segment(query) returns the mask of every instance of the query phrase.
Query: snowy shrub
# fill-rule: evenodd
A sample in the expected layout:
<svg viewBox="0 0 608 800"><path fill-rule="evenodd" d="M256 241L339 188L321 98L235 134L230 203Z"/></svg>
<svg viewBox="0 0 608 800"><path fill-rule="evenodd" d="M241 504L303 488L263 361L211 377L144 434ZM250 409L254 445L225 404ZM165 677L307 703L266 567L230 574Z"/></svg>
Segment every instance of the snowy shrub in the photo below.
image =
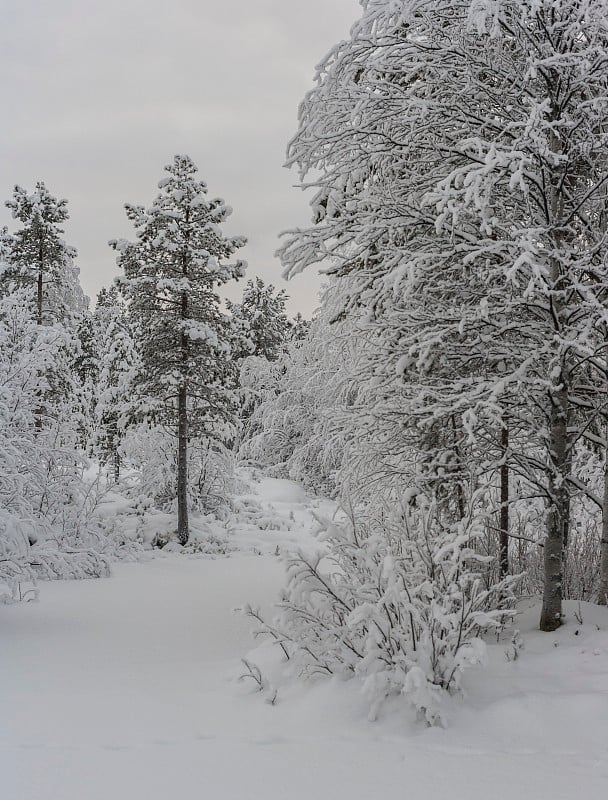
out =
<svg viewBox="0 0 608 800"><path fill-rule="evenodd" d="M121 456L124 463L135 470L136 478L130 493L150 498L156 508L167 511L175 509L177 492L177 455L174 436L164 427L158 426L139 425L128 429L120 445ZM190 443L188 458L188 482L189 502L192 508L202 511L216 511L227 503L233 490L233 459L230 451L218 442L201 437L193 437Z"/></svg>
<svg viewBox="0 0 608 800"><path fill-rule="evenodd" d="M84 478L86 462L76 448L78 419L67 396L70 385L68 358L68 331L60 325L37 326L27 294L21 289L0 299L0 491L0 580L11 598L18 599L20 581L30 581L35 577L65 577L106 574L108 561L99 554L107 544L92 518L96 502L96 491Z"/></svg>
<svg viewBox="0 0 608 800"><path fill-rule="evenodd" d="M120 444L120 451L123 462L135 472L129 493L150 498L152 503L162 509L169 505L175 497L175 459L173 438L161 428L143 424L129 428Z"/></svg>
<svg viewBox="0 0 608 800"><path fill-rule="evenodd" d="M110 563L108 558L92 549L72 549L64 547L59 548L54 540L48 540L36 545L32 548L32 565L39 579L51 580L80 579L106 577L110 575Z"/></svg>
<svg viewBox="0 0 608 800"><path fill-rule="evenodd" d="M86 475L89 463L78 451L62 446L60 438L56 438L54 447L51 442L41 453L40 462L30 473L30 498L39 519L35 546L31 549L37 575L44 579L63 579L90 577L102 577L109 574L109 558L120 557L120 543L107 533L96 512L106 490L99 475L93 479Z"/></svg>
<svg viewBox="0 0 608 800"><path fill-rule="evenodd" d="M445 724L444 696L461 691L461 679L466 667L483 662L485 653L484 632L499 632L513 616L512 578L486 588L483 577L490 559L477 553L476 542L484 530L471 516L450 526L440 523L435 505L418 496L415 508L406 508L399 516L361 521L361 515L335 523L324 523L319 533L326 546L313 557L302 553L287 560L288 582L277 619L268 625L251 607L246 611L263 624L259 632L272 636L301 676L336 674L361 677L374 714L387 696L402 695L429 724Z"/></svg>
<svg viewBox="0 0 608 800"><path fill-rule="evenodd" d="M182 551L190 555L205 555L224 556L229 554L233 550L224 532L219 527L206 526L202 529L198 528L199 523L198 520L196 525L192 527L191 536L187 544L183 546Z"/></svg>
<svg viewBox="0 0 608 800"><path fill-rule="evenodd" d="M231 452L219 442L199 438L192 442L189 455L189 469L188 482L194 508L206 511L216 511L227 504L234 490L234 460Z"/></svg>
<svg viewBox="0 0 608 800"><path fill-rule="evenodd" d="M29 537L29 526L4 509L0 508L0 604L19 601L22 597L21 586L22 582L35 584L35 575L30 565L31 559Z"/></svg>
<svg viewBox="0 0 608 800"><path fill-rule="evenodd" d="M594 601L597 596L600 580L601 536L601 518L599 514L584 513L582 509L576 507L576 516L572 522L564 552L562 589L564 599ZM515 545L512 549L512 562L514 570L520 570L524 575L522 590L525 594L535 595L541 593L543 585L543 549L537 541L526 538L513 541Z"/></svg>

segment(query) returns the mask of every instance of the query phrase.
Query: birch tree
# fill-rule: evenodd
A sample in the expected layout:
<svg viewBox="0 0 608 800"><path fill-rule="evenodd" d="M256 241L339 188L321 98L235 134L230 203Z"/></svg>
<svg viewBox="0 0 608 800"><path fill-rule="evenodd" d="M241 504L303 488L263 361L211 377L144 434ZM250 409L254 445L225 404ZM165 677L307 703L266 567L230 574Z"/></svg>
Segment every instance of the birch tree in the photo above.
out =
<svg viewBox="0 0 608 800"><path fill-rule="evenodd" d="M377 359L368 365L367 377L377 399L369 425L389 427L400 415L408 420L404 437L418 448L432 427L437 429L436 465L449 456L456 476L490 479L504 459L505 444L496 448L497 458L474 461L489 430L498 444L506 411L515 429L508 447L509 459L546 501L545 580L541 628L550 631L561 625L562 566L571 492L586 490L571 472L572 450L577 434L569 430L578 372L589 359L597 359L597 327L605 315L606 140L603 121L608 110L608 6L604 0L534 0L402 2L364 2L362 19L352 28L351 39L336 46L318 68L317 84L300 106L300 127L288 149L288 163L299 168L303 185L314 188L312 227L291 232L281 251L288 276L329 258L332 272L349 285L344 311L367 309L369 336L378 336ZM459 477L448 500L457 514Z"/></svg>

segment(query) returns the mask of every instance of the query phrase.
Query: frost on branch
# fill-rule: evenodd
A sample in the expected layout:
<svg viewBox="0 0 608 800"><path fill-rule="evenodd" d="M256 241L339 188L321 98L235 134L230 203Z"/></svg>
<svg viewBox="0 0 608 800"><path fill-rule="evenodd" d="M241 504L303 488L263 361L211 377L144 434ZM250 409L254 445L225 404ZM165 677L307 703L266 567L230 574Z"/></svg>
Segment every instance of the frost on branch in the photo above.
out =
<svg viewBox="0 0 608 800"><path fill-rule="evenodd" d="M421 464L433 482L458 473L494 482L502 572L513 558L512 521L520 502L536 513L542 504L541 523L522 531L536 552L539 534L544 535L541 629L549 632L561 625L568 550L577 533L573 505L583 496L595 505L597 531L603 516L601 586L608 587L608 470L605 462L607 303L606 221L608 217L606 126L608 107L608 2L604 0L365 0L361 19L319 65L316 84L300 105L298 130L288 146L288 164L298 169L302 188L313 190L311 227L289 231L279 253L288 277L322 262L345 299L342 317L354 319L367 348L353 365L356 404L344 409L353 419L347 474L358 470L357 485L381 494L390 480L397 485L410 464ZM599 493L584 477L589 456L577 457L581 447L601 453ZM454 512L467 498L458 490L447 494ZM591 582L575 580L588 593ZM608 590L596 590L606 602Z"/></svg>
<svg viewBox="0 0 608 800"><path fill-rule="evenodd" d="M250 610L250 615L262 623L260 633L269 635L282 649L301 676L328 675L359 676L374 715L386 696L402 695L429 724L446 724L444 697L461 691L462 676L467 667L484 662L485 652L484 633L500 631L513 615L512 577L487 588L485 577L491 560L477 554L476 541L484 529L472 516L452 525L441 524L435 504L418 495L417 506L384 518L346 519L337 523L323 522L320 533L328 548L313 556L302 553L287 560L288 584L279 607L280 615L269 625Z"/></svg>

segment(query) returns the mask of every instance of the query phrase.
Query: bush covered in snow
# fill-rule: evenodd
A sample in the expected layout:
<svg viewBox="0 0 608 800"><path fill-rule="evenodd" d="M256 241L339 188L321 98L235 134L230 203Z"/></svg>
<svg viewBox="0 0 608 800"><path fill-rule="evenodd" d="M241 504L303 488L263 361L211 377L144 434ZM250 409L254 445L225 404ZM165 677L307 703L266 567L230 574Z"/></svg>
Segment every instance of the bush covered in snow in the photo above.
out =
<svg viewBox="0 0 608 800"><path fill-rule="evenodd" d="M402 695L431 724L444 723L443 696L460 691L462 673L470 666L484 661L484 633L499 633L514 613L513 577L487 587L483 576L492 559L478 554L477 540L484 535L484 530L471 515L450 526L440 521L435 504L418 494L415 505L381 517L350 516L335 523L322 521L318 534L324 545L315 556L302 553L287 560L288 584L279 606L281 614L269 624L253 608L246 611L262 624L258 632L268 635L279 645L300 676L326 675L359 676L374 712L388 695Z"/></svg>
<svg viewBox="0 0 608 800"><path fill-rule="evenodd" d="M146 497L161 511L175 510L177 491L177 454L174 435L163 426L142 424L128 429L119 447L122 462L134 472L131 476L129 494L133 497ZM200 511L209 512L216 511L228 503L234 487L234 464L231 452L220 442L201 437L192 437L188 454L188 492L190 508Z"/></svg>
<svg viewBox="0 0 608 800"><path fill-rule="evenodd" d="M13 602L19 601L22 597L21 584L27 583L35 584L35 574L31 564L31 557L28 533L28 526L14 515L4 509L0 508L0 603Z"/></svg>

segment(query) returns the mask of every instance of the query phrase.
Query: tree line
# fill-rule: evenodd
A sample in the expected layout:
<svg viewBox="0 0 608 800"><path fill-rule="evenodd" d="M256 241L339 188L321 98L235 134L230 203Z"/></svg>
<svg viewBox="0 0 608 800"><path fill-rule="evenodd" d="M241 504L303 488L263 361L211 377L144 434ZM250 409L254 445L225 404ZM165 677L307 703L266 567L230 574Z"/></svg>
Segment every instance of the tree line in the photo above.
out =
<svg viewBox="0 0 608 800"><path fill-rule="evenodd" d="M18 228L0 231L1 449L3 464L0 494L2 512L0 580L12 598L24 578L106 575L111 558L128 543L108 540L93 514L96 498L104 489L90 479L90 464L100 464L106 483L118 485L123 469L137 476L133 492L146 496L155 507L177 511L176 539L184 546L189 538L188 509L213 511L229 501L244 398L239 379L239 366L247 357L275 360L295 325L285 315L286 294L256 278L247 281L240 302L223 301L218 290L227 282L244 276L245 262L230 257L246 242L242 237L227 237L221 228L231 209L220 199L210 199L191 158L177 155L169 166L150 207L127 205L125 210L135 229L134 240L112 240L120 273L114 285L101 290L92 311L80 286L75 250L65 242L63 225L68 218L67 202L54 197L42 181L30 192L17 185L8 204Z"/></svg>

